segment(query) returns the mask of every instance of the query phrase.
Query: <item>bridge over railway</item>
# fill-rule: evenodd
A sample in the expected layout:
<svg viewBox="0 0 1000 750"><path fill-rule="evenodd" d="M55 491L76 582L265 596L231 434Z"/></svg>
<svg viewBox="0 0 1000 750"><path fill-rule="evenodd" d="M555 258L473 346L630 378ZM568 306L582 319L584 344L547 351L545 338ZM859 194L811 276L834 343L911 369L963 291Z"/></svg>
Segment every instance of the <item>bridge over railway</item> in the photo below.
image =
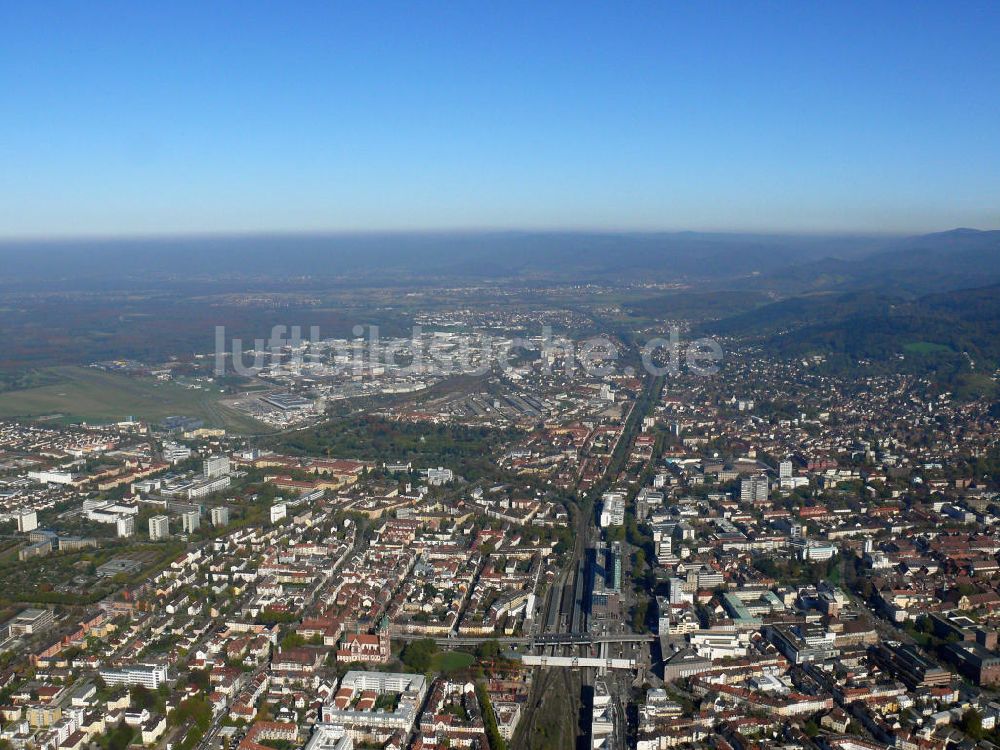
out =
<svg viewBox="0 0 1000 750"><path fill-rule="evenodd" d="M432 638L438 645L446 647L473 646L489 642L495 642L502 646L519 646L540 647L563 646L595 646L603 644L647 643L656 640L656 635L628 633L593 635L582 633L560 633L546 634L542 633L533 636L513 637L470 636L457 636ZM405 641L422 640L429 637L425 635L409 633L399 634L394 633L392 637L397 640Z"/></svg>

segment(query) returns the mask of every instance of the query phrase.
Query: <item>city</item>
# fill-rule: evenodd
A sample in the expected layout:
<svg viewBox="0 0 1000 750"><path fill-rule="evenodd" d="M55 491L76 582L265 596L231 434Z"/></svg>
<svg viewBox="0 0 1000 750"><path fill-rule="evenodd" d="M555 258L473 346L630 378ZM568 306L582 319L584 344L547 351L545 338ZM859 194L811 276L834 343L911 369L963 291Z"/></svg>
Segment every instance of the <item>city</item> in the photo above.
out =
<svg viewBox="0 0 1000 750"><path fill-rule="evenodd" d="M997 411L987 400L962 400L909 373L847 378L821 372L814 361L763 359L755 347L732 340L719 375L650 376L622 361L599 377L555 367L542 356L476 376L444 376L414 390L324 421L325 380L310 372L268 369L251 379L313 415L313 421L254 436L232 433L180 414L154 423L132 417L105 424L6 421L0 432L0 500L8 526L0 572L6 605L3 739L15 747L128 746L203 748L536 746L577 734L597 748L661 748L712 742L718 747L946 747L960 737L990 737L1000 711L993 689L1000 681L1000 508L997 485ZM152 364L115 377L156 379ZM387 371L372 374L374 391L398 377Z"/></svg>
<svg viewBox="0 0 1000 750"><path fill-rule="evenodd" d="M1000 117L1000 4L972 0L848 3L318 2L3 2L0 140L0 750L1000 750Z"/></svg>

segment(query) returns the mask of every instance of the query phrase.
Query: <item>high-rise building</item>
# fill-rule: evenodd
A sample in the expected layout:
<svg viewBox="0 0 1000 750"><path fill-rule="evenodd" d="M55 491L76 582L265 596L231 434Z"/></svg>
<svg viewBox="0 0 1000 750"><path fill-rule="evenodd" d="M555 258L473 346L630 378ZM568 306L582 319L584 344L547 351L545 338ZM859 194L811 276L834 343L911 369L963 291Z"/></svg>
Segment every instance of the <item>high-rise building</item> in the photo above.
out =
<svg viewBox="0 0 1000 750"><path fill-rule="evenodd" d="M150 518L148 524L149 536L150 540L155 541L166 539L170 536L169 523L169 517L165 515L158 515Z"/></svg>
<svg viewBox="0 0 1000 750"><path fill-rule="evenodd" d="M34 530L38 527L36 511L31 510L29 511L22 511L17 516L17 530L23 533L27 533Z"/></svg>
<svg viewBox="0 0 1000 750"><path fill-rule="evenodd" d="M779 479L787 479L792 477L793 467L791 460L785 460L780 462L779 467Z"/></svg>
<svg viewBox="0 0 1000 750"><path fill-rule="evenodd" d="M200 513L196 510L181 513L181 519L183 532L189 534L195 532L200 526Z"/></svg>
<svg viewBox="0 0 1000 750"><path fill-rule="evenodd" d="M608 572L610 573L609 588L617 592L621 592L623 583L622 578L622 566L623 548L621 542L611 542L608 552L609 556L608 565Z"/></svg>
<svg viewBox="0 0 1000 750"><path fill-rule="evenodd" d="M203 471L204 477L210 479L227 475L230 471L230 461L227 455L212 455L203 460Z"/></svg>
<svg viewBox="0 0 1000 750"><path fill-rule="evenodd" d="M130 537L134 535L135 531L135 520L133 516L119 516L116 520L116 528L117 536L121 538Z"/></svg>
<svg viewBox="0 0 1000 750"><path fill-rule="evenodd" d="M213 525L217 527L226 526L229 522L229 508L224 506L219 506L211 508L211 521Z"/></svg>
<svg viewBox="0 0 1000 750"><path fill-rule="evenodd" d="M767 502L769 495L769 485L767 475L760 475L744 478L741 482L741 502L763 503Z"/></svg>

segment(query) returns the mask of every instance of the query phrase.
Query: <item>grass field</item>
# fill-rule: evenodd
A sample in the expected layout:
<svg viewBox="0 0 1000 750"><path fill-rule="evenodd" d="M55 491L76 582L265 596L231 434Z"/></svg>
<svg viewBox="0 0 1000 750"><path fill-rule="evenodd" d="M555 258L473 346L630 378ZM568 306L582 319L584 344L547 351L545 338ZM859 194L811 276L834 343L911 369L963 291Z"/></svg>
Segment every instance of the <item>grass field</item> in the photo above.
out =
<svg viewBox="0 0 1000 750"><path fill-rule="evenodd" d="M947 346L931 342L923 341L919 341L904 344L903 348L906 352L918 354L934 354L941 353L948 354L953 353L954 350Z"/></svg>
<svg viewBox="0 0 1000 750"><path fill-rule="evenodd" d="M443 651L435 654L432 661L432 670L436 672L448 673L462 670L467 668L475 661L475 657L471 654L459 651Z"/></svg>
<svg viewBox="0 0 1000 750"><path fill-rule="evenodd" d="M0 393L0 418L11 417L34 418L53 416L64 422L97 422L118 421L129 415L145 420L155 421L171 415L183 415L203 419L207 425L225 428L236 433L261 431L262 425L219 403L220 394L200 389L189 389L175 383L121 375L85 367L60 367L43 371L53 376L53 381L45 385Z"/></svg>

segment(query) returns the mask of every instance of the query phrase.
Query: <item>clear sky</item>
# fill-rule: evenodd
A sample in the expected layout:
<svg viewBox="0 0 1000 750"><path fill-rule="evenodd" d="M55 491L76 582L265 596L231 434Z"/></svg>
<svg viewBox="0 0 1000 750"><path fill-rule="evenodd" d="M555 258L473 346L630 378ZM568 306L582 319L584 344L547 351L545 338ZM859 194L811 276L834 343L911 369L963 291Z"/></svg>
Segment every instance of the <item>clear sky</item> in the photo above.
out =
<svg viewBox="0 0 1000 750"><path fill-rule="evenodd" d="M466 228L563 228L915 232L963 226L1000 228L1000 3L994 2L611 2L215 2L4 1L0 5L0 236L295 230Z"/></svg>

